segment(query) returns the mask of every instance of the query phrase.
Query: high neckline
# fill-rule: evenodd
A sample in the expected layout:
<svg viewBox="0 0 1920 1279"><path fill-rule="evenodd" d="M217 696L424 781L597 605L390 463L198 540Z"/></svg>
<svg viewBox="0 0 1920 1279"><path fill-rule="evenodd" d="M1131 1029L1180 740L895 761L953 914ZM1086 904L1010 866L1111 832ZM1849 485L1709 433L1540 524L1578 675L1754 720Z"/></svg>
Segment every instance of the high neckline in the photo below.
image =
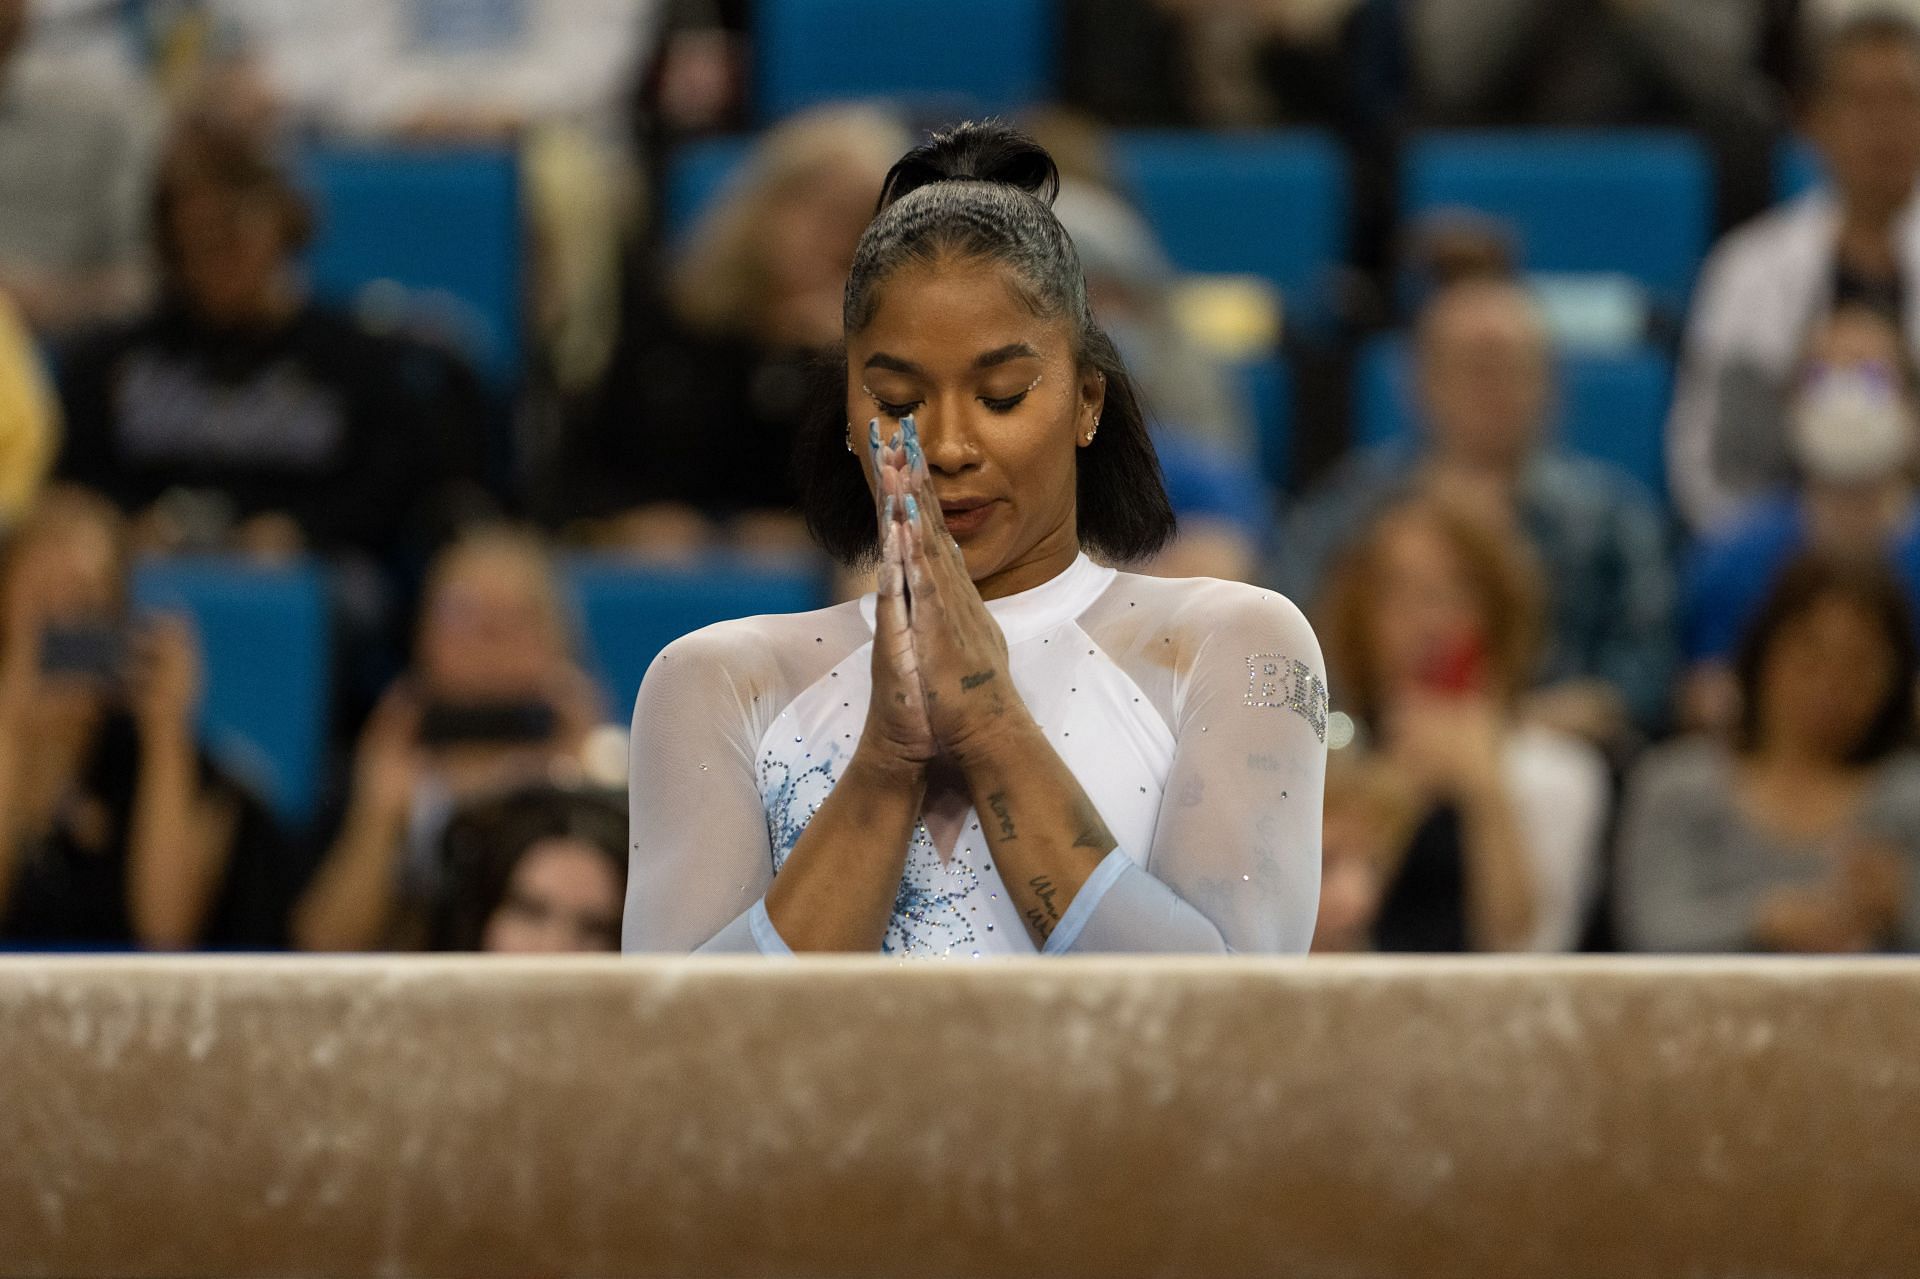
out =
<svg viewBox="0 0 1920 1279"><path fill-rule="evenodd" d="M1083 551L1058 575L1032 588L984 602L1010 645L1039 635L1082 614L1108 587L1117 575L1116 569L1095 564ZM871 592L860 598L860 612L870 631L875 626L876 596Z"/></svg>

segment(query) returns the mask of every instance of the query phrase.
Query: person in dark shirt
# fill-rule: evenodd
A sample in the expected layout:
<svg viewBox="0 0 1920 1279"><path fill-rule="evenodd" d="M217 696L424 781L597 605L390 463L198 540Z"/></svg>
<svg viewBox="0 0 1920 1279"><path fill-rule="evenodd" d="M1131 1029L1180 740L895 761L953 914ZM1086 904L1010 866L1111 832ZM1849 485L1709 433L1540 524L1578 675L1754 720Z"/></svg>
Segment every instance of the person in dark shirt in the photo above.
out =
<svg viewBox="0 0 1920 1279"><path fill-rule="evenodd" d="M794 442L812 405L820 354L840 340L842 284L889 164L907 142L905 132L891 117L868 108L832 108L797 116L770 131L676 256L663 298L638 299L628 307L624 331L599 395L566 440L548 504L558 521L574 524L594 540L645 553L675 556L723 543L750 550L791 551L804 546L791 467Z"/></svg>
<svg viewBox="0 0 1920 1279"><path fill-rule="evenodd" d="M365 329L351 317L308 299L298 280L295 258L310 234L310 214L294 186L257 141L223 125L199 119L184 125L163 162L152 228L163 276L162 297L150 314L82 340L62 360L62 390L68 425L60 473L105 493L135 518L138 542L163 548L227 546L263 553L360 551L380 556L433 522L435 506L464 467L453 458L478 406L471 376L452 355Z"/></svg>
<svg viewBox="0 0 1920 1279"><path fill-rule="evenodd" d="M0 945L45 944L122 947L271 946L282 944L288 895L281 892L285 864L279 834L259 800L216 772L199 751L193 738L201 662L192 632L181 619L161 617L128 623L123 522L104 500L63 486L50 491L9 542L0 575L0 873Z"/></svg>

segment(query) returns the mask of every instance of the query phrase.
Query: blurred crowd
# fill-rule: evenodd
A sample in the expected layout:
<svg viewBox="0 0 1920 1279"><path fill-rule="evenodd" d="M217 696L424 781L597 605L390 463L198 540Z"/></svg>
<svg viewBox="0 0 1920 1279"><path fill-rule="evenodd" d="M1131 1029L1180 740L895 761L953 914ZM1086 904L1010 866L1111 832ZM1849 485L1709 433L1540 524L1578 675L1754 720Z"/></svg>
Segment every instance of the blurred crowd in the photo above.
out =
<svg viewBox="0 0 1920 1279"><path fill-rule="evenodd" d="M585 673L556 558L583 548L651 564L807 561L789 456L840 330L841 284L886 169L949 104L858 101L764 121L754 100L755 2L711 0L0 0L0 946L554 950L617 949L626 873L625 801L592 759L596 727L622 718ZM1330 662L1335 716L1318 950L1860 952L1920 947L1920 760L1914 749L1920 543L1920 4L1838 0L1057 0L1057 99L1019 117L1062 163L1059 215L1080 249L1095 310L1145 389L1182 536L1148 571L1245 579L1281 590L1309 610ZM1526 275L1510 229L1471 219L1409 227L1395 215L1394 157L1416 130L1466 125L1682 128L1711 149L1720 235L1683 316L1645 315L1641 333L1679 358L1663 491L1555 441L1566 320ZM524 353L504 383L438 314L387 294L325 299L308 285L304 253L325 218L294 158L317 138L385 148L507 148L522 173L525 244L470 247L522 255ZM1298 125L1331 130L1355 166L1352 248L1330 332L1285 325L1285 306L1197 288L1172 265L1105 146L1111 128L1242 129ZM204 662L191 625L130 605L129 577L142 558L203 554L327 566L335 667L329 796L311 827L293 830L195 738ZM1415 431L1393 444L1360 446L1344 386L1362 341L1406 331ZM1256 413L1233 369L1249 349L1292 366L1295 445L1284 490L1268 483ZM689 144L742 135L739 170L683 229L669 225L670 173ZM1812 144L1827 181L1813 194L1775 205L1773 155L1793 135Z"/></svg>

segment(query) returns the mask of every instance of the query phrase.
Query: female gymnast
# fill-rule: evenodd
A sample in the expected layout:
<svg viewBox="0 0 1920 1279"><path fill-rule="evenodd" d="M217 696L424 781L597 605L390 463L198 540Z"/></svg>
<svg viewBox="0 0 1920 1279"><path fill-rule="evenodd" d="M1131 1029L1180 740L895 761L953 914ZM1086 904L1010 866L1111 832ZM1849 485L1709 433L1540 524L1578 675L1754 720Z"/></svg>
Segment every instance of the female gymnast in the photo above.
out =
<svg viewBox="0 0 1920 1279"><path fill-rule="evenodd" d="M1115 348L1091 317L1076 250L1049 208L1059 181L1051 156L1011 128L963 124L908 152L889 173L845 286L845 397L801 448L806 516L817 541L845 563L878 563L878 593L823 611L722 622L669 645L646 675L633 718L627 951L787 953L829 951L970 957L992 954L1305 952L1313 930L1318 891L1327 701L1322 653L1301 611L1280 595L1241 583L1147 578L1111 568L1163 547L1174 527L1142 411Z"/></svg>

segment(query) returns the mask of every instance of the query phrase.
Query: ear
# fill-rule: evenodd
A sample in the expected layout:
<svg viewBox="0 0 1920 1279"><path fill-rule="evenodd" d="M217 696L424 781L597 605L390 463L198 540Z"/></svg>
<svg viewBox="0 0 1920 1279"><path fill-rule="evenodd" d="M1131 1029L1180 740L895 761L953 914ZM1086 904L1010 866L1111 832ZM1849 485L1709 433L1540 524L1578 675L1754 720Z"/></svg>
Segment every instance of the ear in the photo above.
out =
<svg viewBox="0 0 1920 1279"><path fill-rule="evenodd" d="M1090 366L1081 372L1079 384L1075 442L1077 447L1086 448L1097 433L1105 405L1107 382L1105 374Z"/></svg>

